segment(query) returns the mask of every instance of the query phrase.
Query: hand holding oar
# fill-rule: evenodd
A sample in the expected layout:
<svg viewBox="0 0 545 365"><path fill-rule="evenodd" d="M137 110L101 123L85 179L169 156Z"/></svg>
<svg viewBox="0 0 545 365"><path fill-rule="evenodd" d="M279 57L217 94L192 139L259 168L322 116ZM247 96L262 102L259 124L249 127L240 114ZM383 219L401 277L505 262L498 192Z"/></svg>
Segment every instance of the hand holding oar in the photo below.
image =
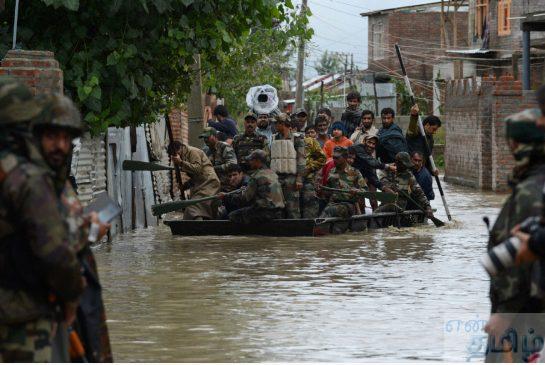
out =
<svg viewBox="0 0 545 365"><path fill-rule="evenodd" d="M357 191L356 194L361 197L369 199L375 199L384 203L392 203L396 201L397 195L395 194L383 192L358 191ZM320 188L325 191L335 192L347 194L352 194L352 190L346 190L333 188L321 185Z"/></svg>
<svg viewBox="0 0 545 365"><path fill-rule="evenodd" d="M401 54L400 48L398 44L395 44L395 48L400 64L406 87L412 101L412 104L415 106L416 102L411 86L410 81L407 74ZM425 132L420 115L418 117L418 125L420 133L424 141L425 152L429 156L429 160L433 171L437 170L426 136ZM452 220L450 212L442 187L439 177L435 174L435 178L448 219L450 221Z"/></svg>
<svg viewBox="0 0 545 365"><path fill-rule="evenodd" d="M398 190L398 193L403 196L410 201L420 210L427 215L429 219L433 222L436 227L441 227L445 225L445 223L439 219L435 217L434 217L432 212L429 212L425 209L413 199L412 200L411 196L404 191L402 190Z"/></svg>
<svg viewBox="0 0 545 365"><path fill-rule="evenodd" d="M203 202L214 200L218 200L222 199L222 196L230 195L241 191L241 189L239 189L226 193L221 193L216 195L195 199L189 200L185 200L169 202L160 204L152 205L151 209L154 216L157 216L171 212L186 208L186 207L197 204Z"/></svg>
<svg viewBox="0 0 545 365"><path fill-rule="evenodd" d="M123 170L130 171L157 171L170 170L174 170L174 167L158 164L150 162L131 160L124 160L122 166Z"/></svg>

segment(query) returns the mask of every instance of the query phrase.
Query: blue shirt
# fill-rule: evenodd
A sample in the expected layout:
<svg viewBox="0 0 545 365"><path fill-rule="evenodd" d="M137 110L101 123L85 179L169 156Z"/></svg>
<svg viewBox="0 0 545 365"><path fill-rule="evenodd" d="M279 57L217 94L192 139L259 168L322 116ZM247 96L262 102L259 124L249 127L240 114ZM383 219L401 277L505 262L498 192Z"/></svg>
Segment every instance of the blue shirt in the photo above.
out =
<svg viewBox="0 0 545 365"><path fill-rule="evenodd" d="M429 201L434 200L435 196L433 189L433 180L432 176L429 171L426 167L422 167L419 171L412 171L418 183L424 192L426 196Z"/></svg>
<svg viewBox="0 0 545 365"><path fill-rule="evenodd" d="M228 138L232 138L236 135L238 134L237 125L235 121L229 118L225 118L222 122L218 122L213 120L209 120L207 125L214 128L218 131L222 132L226 134Z"/></svg>

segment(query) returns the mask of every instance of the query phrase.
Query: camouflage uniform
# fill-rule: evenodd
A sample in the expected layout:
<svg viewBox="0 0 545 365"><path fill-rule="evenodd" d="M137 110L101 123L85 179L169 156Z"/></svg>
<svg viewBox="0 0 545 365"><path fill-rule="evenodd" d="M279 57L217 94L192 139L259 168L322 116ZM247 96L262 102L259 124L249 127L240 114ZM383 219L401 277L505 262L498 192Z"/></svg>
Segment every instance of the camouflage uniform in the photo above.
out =
<svg viewBox="0 0 545 365"><path fill-rule="evenodd" d="M306 163L306 174L303 183L303 188L301 194L301 210L302 218L316 218L319 214L319 202L316 193L316 173L326 164L326 156L317 140L309 137L304 138L305 143Z"/></svg>
<svg viewBox="0 0 545 365"><path fill-rule="evenodd" d="M300 191L296 189L296 183L303 184L303 180L306 163L305 152L305 146L304 137L298 133L291 133L291 131L286 139L279 133L275 134L274 140L292 139L296 154L296 174L278 174L278 179L282 187L283 194L286 204L285 210L286 218L291 219L298 219L301 217L300 210Z"/></svg>
<svg viewBox="0 0 545 365"><path fill-rule="evenodd" d="M514 151L515 161L515 167L510 182L512 192L504 204L491 230L488 245L489 250L508 238L513 227L529 217L542 215L543 209L543 202L542 193L545 182L545 159L544 132L535 126L535 122L542 114L536 109L529 109L511 116L507 120L507 136L519 142L519 147ZM490 279L490 289L491 313L545 313L545 296L539 278L543 277L543 261L518 265L501 272ZM491 362L505 361L501 353L487 353L486 361ZM525 354L521 353L515 353L515 361L522 361Z"/></svg>
<svg viewBox="0 0 545 365"><path fill-rule="evenodd" d="M206 153L212 164L217 175L220 180L222 188L226 188L229 184L228 177L227 173L230 166L237 164L237 157L232 147L228 144L224 142L219 141L214 148L209 148Z"/></svg>
<svg viewBox="0 0 545 365"><path fill-rule="evenodd" d="M367 187L365 180L359 171L348 164L343 171L336 167L334 167L330 172L327 182L327 186L332 188L345 190L356 189L365 190ZM355 205L358 201L358 197L347 193L334 192L330 194L329 202L322 213L320 217L335 217L348 218L355 214Z"/></svg>
<svg viewBox="0 0 545 365"><path fill-rule="evenodd" d="M270 156L269 147L269 142L265 136L255 132L251 134L246 133L242 134L236 135L233 140L232 145L238 161L243 171L247 172L249 168L245 158L250 155L250 153L257 149L263 150Z"/></svg>
<svg viewBox="0 0 545 365"><path fill-rule="evenodd" d="M281 186L279 183L276 173L267 168L263 168L254 171L250 177L247 188L238 194L226 197L231 204L250 205L234 211L229 214L229 219L235 222L247 224L265 222L274 219L282 218L282 211L285 206Z"/></svg>
<svg viewBox="0 0 545 365"><path fill-rule="evenodd" d="M30 92L25 86L8 79L0 78L0 355L2 362L46 362L51 361L51 330L53 323L54 311L49 301L49 294L54 293L61 302L75 301L83 290L78 260L69 245L69 235L59 210L58 185L54 180L54 174L44 161L27 126L21 123L28 122L43 111L43 105L31 96Z"/></svg>
<svg viewBox="0 0 545 365"><path fill-rule="evenodd" d="M407 152L398 152L395 157L396 164L401 164L396 172L387 171L382 173L382 177L380 181L382 185L382 190L392 190L396 192L402 191L406 194L398 194L397 202L393 203L389 203L382 205L375 210L375 212L403 212L411 201L403 195L406 195L413 199L423 210L431 212L431 206L424 192L416 180L411 170L414 166ZM400 170L403 165L406 170Z"/></svg>

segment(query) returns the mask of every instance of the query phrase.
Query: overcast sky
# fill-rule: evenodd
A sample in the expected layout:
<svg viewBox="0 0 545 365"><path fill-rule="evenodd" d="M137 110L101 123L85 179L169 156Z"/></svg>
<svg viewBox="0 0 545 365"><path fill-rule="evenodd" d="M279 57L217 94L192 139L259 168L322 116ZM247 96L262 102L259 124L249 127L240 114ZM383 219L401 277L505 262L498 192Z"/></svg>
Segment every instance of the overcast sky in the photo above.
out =
<svg viewBox="0 0 545 365"><path fill-rule="evenodd" d="M319 59L325 50L332 52L354 53L354 64L361 69L365 69L367 64L367 18L361 17L359 13L402 6L423 4L435 2L431 0L308 0L308 5L312 12L310 24L314 31L313 39L307 46L308 57L305 66L305 75L309 77L317 74L313 68L315 61ZM296 0L294 4L301 4L301 0Z"/></svg>

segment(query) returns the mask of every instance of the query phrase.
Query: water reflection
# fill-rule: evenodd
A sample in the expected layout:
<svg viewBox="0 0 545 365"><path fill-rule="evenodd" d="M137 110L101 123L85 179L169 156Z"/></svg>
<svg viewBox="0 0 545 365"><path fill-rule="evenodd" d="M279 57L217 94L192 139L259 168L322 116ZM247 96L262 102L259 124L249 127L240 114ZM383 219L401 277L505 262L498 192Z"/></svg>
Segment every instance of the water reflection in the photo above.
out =
<svg viewBox="0 0 545 365"><path fill-rule="evenodd" d="M360 234L314 238L198 237L173 237L166 227L134 232L96 250L104 287L114 352L118 361L337 361L372 360L379 361L443 359L442 325L445 317L462 310L478 313L488 312L487 277L476 261L485 248L486 230L481 220L482 215L495 215L502 197L446 186L446 192L456 221L441 229L432 226L401 229L394 228ZM466 356L462 343L459 355L451 360L463 360ZM442 208L438 200L434 205L441 217Z"/></svg>

